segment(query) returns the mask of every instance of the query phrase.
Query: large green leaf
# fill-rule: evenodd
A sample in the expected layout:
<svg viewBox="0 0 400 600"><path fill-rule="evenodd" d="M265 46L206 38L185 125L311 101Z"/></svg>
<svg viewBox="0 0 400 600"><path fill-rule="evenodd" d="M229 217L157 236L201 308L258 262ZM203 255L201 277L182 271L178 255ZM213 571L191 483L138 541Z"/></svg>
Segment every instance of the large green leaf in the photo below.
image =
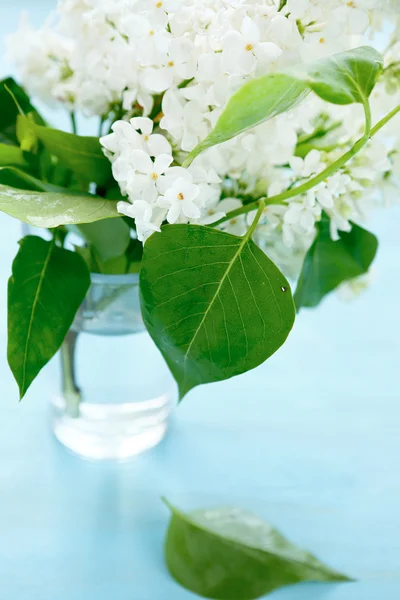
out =
<svg viewBox="0 0 400 600"><path fill-rule="evenodd" d="M255 368L276 352L286 339L294 323L295 313L290 287L284 276L255 243L246 236L241 238L207 227L192 225L169 225L162 228L162 232L153 234L145 243L140 279L142 313L147 329L164 356L179 386L181 399L191 388L201 384L223 380Z"/></svg>
<svg viewBox="0 0 400 600"><path fill-rule="evenodd" d="M181 585L200 596L220 600L249 600L258 598L280 587L305 581L350 581L347 577L327 567L311 554L295 546L267 523L254 516L239 509L225 508L193 512L186 515L169 504L172 514L172 519L168 530L165 549L166 563L171 574Z"/></svg>
<svg viewBox="0 0 400 600"><path fill-rule="evenodd" d="M82 194L49 192L26 191L0 184L0 210L28 224L45 228L53 228L60 225L88 223L120 216L116 207L118 203L95 196Z"/></svg>
<svg viewBox="0 0 400 600"><path fill-rule="evenodd" d="M324 297L335 289L343 282L367 273L375 257L378 246L378 240L373 234L354 224L350 232L339 232L340 239L336 241L331 240L329 220L325 215L319 224L316 238L314 242L306 256L294 298L298 310L302 307L316 307Z"/></svg>
<svg viewBox="0 0 400 600"><path fill-rule="evenodd" d="M383 57L371 47L363 47L322 59L310 64L296 66L281 73L274 73L248 82L231 98L210 135L192 151L183 166L189 166L196 156L208 148L226 141L267 120L292 108L306 97L311 90L325 100L335 104L366 103L369 96L383 68Z"/></svg>
<svg viewBox="0 0 400 600"><path fill-rule="evenodd" d="M4 143L13 144L18 144L16 129L16 124L19 113L19 107L25 114L32 113L35 121L43 123L43 121L31 104L29 98L23 89L11 77L0 81L0 141Z"/></svg>
<svg viewBox="0 0 400 600"><path fill-rule="evenodd" d="M99 185L105 185L112 180L111 165L109 161L105 156L103 152L98 138L86 136L79 136L33 123L29 118L20 115L18 118L18 132L20 140L22 144L26 138L32 136L41 142L48 151L53 155L58 158L61 165L71 170L83 180L87 182L94 182Z"/></svg>
<svg viewBox="0 0 400 600"><path fill-rule="evenodd" d="M130 226L121 218L112 219L105 219L91 223L86 223L78 225L72 225L85 242L93 247L100 261L105 262L119 257L125 253L130 243ZM76 193L70 190L44 182L14 167L4 167L0 169L0 183L20 189L40 191L59 194L82 196L82 194ZM100 198L97 199L104 205L104 200ZM127 259L125 256L125 266L127 263Z"/></svg>
<svg viewBox="0 0 400 600"><path fill-rule="evenodd" d="M81 192L76 192L69 189L54 185L36 178L24 171L14 166L7 166L5 167L0 167L0 184L23 190L34 191L49 192L70 195L86 195Z"/></svg>
<svg viewBox="0 0 400 600"><path fill-rule="evenodd" d="M19 387L21 399L40 371L59 349L88 290L90 283L90 276L86 265L82 258L75 253L66 250L35 236L29 236L20 241L20 248L13 264L12 274L8 287L8 361Z"/></svg>

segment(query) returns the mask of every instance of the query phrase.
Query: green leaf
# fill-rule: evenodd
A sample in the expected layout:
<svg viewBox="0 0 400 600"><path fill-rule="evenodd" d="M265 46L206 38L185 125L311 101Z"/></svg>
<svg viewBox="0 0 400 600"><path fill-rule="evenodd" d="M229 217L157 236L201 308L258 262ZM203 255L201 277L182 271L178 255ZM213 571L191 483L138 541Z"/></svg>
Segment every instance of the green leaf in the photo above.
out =
<svg viewBox="0 0 400 600"><path fill-rule="evenodd" d="M173 514L167 534L165 550L166 563L171 574L182 586L203 597L220 600L249 600L258 598L280 587L306 581L339 582L351 581L347 577L331 569L319 561L316 557L292 544L280 533L267 523L251 514L235 508L225 508L195 512L185 514L168 504Z"/></svg>
<svg viewBox="0 0 400 600"><path fill-rule="evenodd" d="M95 250L101 261L106 262L116 258L125 253L130 243L130 228L121 217L116 219L104 220L93 223L83 224L77 226L78 231L88 245L92 246Z"/></svg>
<svg viewBox="0 0 400 600"><path fill-rule="evenodd" d="M83 192L77 193L67 188L64 188L48 183L36 178L22 170L12 166L5 167L0 167L0 184L23 190L36 191L50 192L77 195L82 195Z"/></svg>
<svg viewBox="0 0 400 600"><path fill-rule="evenodd" d="M33 113L36 122L44 122L31 104L29 98L23 89L11 77L0 81L0 104L1 108L0 115L0 141L4 143L18 145L18 141L16 131L16 126L17 118L20 113L19 108L26 114Z"/></svg>
<svg viewBox="0 0 400 600"><path fill-rule="evenodd" d="M109 261L118 257L126 252L130 243L130 226L121 218L107 219L97 221L92 223L84 221L83 224L70 226L87 244L91 245L96 252L98 263ZM11 167L0 168L0 183L20 189L41 191L46 192L65 195L72 195L82 197L82 193L76 192L44 182L18 169ZM102 198L98 198L99 205L104 206L105 202ZM125 269L127 269L127 258L124 256L125 264ZM86 197L92 199L94 196L87 195ZM113 203L106 202L112 206Z"/></svg>
<svg viewBox="0 0 400 600"><path fill-rule="evenodd" d="M328 136L325 138L321 137L314 140L310 142L302 143L297 146L294 155L304 159L311 151L315 149L321 152L330 152L341 147L338 142L338 139L333 136Z"/></svg>
<svg viewBox="0 0 400 600"><path fill-rule="evenodd" d="M75 251L79 253L84 259L88 266L90 272L114 275L133 273L139 273L141 264L141 259L143 252L143 245L136 239L130 239L127 247L123 253L115 256L106 260L102 259L93 245L83 247L79 246L75 246ZM79 234L79 232L76 226L69 227ZM130 229L122 219L125 225Z"/></svg>
<svg viewBox="0 0 400 600"><path fill-rule="evenodd" d="M75 252L80 255L85 262L90 273L104 273L103 266L101 262L97 257L92 247L84 246L75 246Z"/></svg>
<svg viewBox="0 0 400 600"><path fill-rule="evenodd" d="M314 63L297 66L290 71L292 76L306 82L315 93L324 100L333 104L344 105L355 103L366 103L383 69L383 56L371 47L366 46L334 55L330 57L320 59Z"/></svg>
<svg viewBox="0 0 400 600"><path fill-rule="evenodd" d="M191 152L183 166L189 166L196 156L208 148L226 141L255 126L291 109L304 99L311 90L325 100L335 104L366 103L369 96L383 68L383 57L371 47L363 47L322 59L310 64L300 65L281 73L273 73L246 83L237 93L232 96L210 135Z"/></svg>
<svg viewBox="0 0 400 600"><path fill-rule="evenodd" d="M316 307L325 296L334 290L343 282L367 273L375 257L378 246L378 240L373 234L354 224L350 232L339 232L340 239L336 241L331 240L329 220L325 215L319 224L316 238L306 256L294 298L298 311L302 307Z"/></svg>
<svg viewBox="0 0 400 600"><path fill-rule="evenodd" d="M28 114L26 118L22 116L17 119L17 136L25 158L29 158L29 162L31 167L30 171L44 181L70 188L77 179L73 172L64 165L61 164L39 140L34 130L36 121L32 118L32 114ZM79 189L82 190L82 187L88 187L87 183L81 179Z"/></svg>
<svg viewBox="0 0 400 600"><path fill-rule="evenodd" d="M129 246L127 250L126 255L128 263L128 272L133 273L138 273L140 270L143 257L143 244L139 240L135 239L131 239Z"/></svg>
<svg viewBox="0 0 400 600"><path fill-rule="evenodd" d="M75 253L56 246L54 242L47 242L38 237L29 236L20 241L20 248L13 264L12 274L8 286L8 361L19 387L21 399L40 371L59 349L90 286L90 276L85 262Z"/></svg>
<svg viewBox="0 0 400 600"><path fill-rule="evenodd" d="M210 147L220 144L276 116L289 110L298 104L311 92L305 83L283 73L274 73L267 76L253 80L246 84L232 96L217 122L212 132L194 148L184 163L185 167L189 166L198 155Z"/></svg>
<svg viewBox="0 0 400 600"><path fill-rule="evenodd" d="M18 118L18 129L21 142L25 139L28 139L30 135L41 142L48 151L54 156L58 158L61 165L71 170L83 180L89 183L94 182L99 185L105 185L112 180L111 165L109 161L104 155L98 137L79 136L54 129L35 124L29 119L20 115Z"/></svg>
<svg viewBox="0 0 400 600"><path fill-rule="evenodd" d="M147 329L166 360L179 386L181 399L190 389L200 384L219 381L241 374L260 365L283 345L293 325L295 316L293 300L288 282L260 248L247 236L240 238L208 227L192 225L169 225L162 228L162 232L153 234L145 243L140 279L142 313Z"/></svg>
<svg viewBox="0 0 400 600"><path fill-rule="evenodd" d="M0 166L6 166L10 165L17 166L26 167L27 163L24 157L23 151L19 147L6 144L0 143Z"/></svg>
<svg viewBox="0 0 400 600"><path fill-rule="evenodd" d="M0 184L0 210L11 216L31 225L46 228L53 228L60 225L90 223L104 219L120 217L116 207L117 203L87 194L62 193L27 191Z"/></svg>
<svg viewBox="0 0 400 600"><path fill-rule="evenodd" d="M113 275L126 274L128 273L128 261L126 256L127 255L123 254L119 256L106 261L101 264L101 273Z"/></svg>

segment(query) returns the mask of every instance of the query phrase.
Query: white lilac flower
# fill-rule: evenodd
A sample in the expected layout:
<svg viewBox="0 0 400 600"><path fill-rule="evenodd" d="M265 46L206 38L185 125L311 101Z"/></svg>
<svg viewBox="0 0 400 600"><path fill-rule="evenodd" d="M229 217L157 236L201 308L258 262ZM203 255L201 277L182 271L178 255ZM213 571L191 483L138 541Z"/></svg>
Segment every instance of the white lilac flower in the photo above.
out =
<svg viewBox="0 0 400 600"><path fill-rule="evenodd" d="M282 52L280 48L273 42L262 42L260 31L256 23L247 15L243 20L240 31L232 30L226 33L221 39L222 51L222 66L226 73L230 75L247 75L256 69L257 60L272 62L278 59Z"/></svg>
<svg viewBox="0 0 400 600"><path fill-rule="evenodd" d="M140 197L151 203L157 199L162 178L167 172L173 160L172 156L163 154L155 158L154 162L147 153L141 150L134 150L131 154L131 167L135 174L128 189L129 195L133 197Z"/></svg>
<svg viewBox="0 0 400 600"><path fill-rule="evenodd" d="M157 206L168 209L167 216L168 222L173 224L183 219L199 219L201 215L199 204L200 187L194 183L190 173L188 172L176 177L162 196L161 194L157 201Z"/></svg>
<svg viewBox="0 0 400 600"><path fill-rule="evenodd" d="M159 224L158 226L154 223L153 216L154 209L152 205L143 200L137 200L131 203L120 201L117 206L118 212L135 220L137 236L140 241L144 241L155 231L159 231Z"/></svg>
<svg viewBox="0 0 400 600"><path fill-rule="evenodd" d="M290 159L289 163L295 177L305 178L309 178L311 175L315 175L323 169L325 165L321 161L321 155L318 150L312 149L307 155L304 159L294 156Z"/></svg>
<svg viewBox="0 0 400 600"><path fill-rule="evenodd" d="M149 156L156 157L162 154L167 154L172 155L172 149L170 144L163 134L153 133L153 120L143 117L136 117L131 119L129 123L126 121L117 121L112 126L112 133L99 139L103 147L112 154L124 151L137 150L142 150L148 153Z"/></svg>
<svg viewBox="0 0 400 600"><path fill-rule="evenodd" d="M23 21L18 31L9 38L8 51L29 93L49 103L61 102L68 109L110 120L114 114L122 114L101 142L126 202L119 203L119 211L135 219L139 238L144 240L165 221L209 224L242 205L242 198L272 197L314 176L339 157L343 149L311 150L304 159L296 156L297 141L308 138L322 123L341 124L334 132L342 147L348 149L363 133L364 119L361 106L333 106L312 95L298 107L204 153L186 172L181 167L187 154L209 134L229 99L248 80L305 61L373 42L374 32L381 32L387 15L397 28L386 57L386 73L370 98L374 123L400 102L397 65L400 61L400 12L398 0L288 0L282 8L278 0L59 0L56 16L37 31ZM324 211L330 216L332 237L351 228L351 222L359 222L377 197L376 190L397 190L400 183L394 172L400 155L400 119L392 120L390 141L381 134L343 170L318 185L315 189L284 204L267 206L254 238L290 276L294 275L314 237L316 224ZM242 236L252 219L242 215L222 223L221 229Z"/></svg>
<svg viewBox="0 0 400 600"><path fill-rule="evenodd" d="M142 117L135 117L130 120L130 123L134 129L138 132L140 131L140 136L143 144L144 150L148 152L149 156L156 157L162 154L167 154L172 155L172 149L170 144L166 138L162 134L153 133L153 122L151 119Z"/></svg>

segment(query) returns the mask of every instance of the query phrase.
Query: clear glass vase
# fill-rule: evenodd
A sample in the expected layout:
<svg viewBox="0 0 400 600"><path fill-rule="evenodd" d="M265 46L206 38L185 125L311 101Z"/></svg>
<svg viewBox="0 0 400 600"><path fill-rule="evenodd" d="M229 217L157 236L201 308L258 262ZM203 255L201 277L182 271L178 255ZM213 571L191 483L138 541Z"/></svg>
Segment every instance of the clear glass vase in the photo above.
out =
<svg viewBox="0 0 400 600"><path fill-rule="evenodd" d="M140 313L138 276L133 274L125 275L105 275L93 274L91 286L60 351L61 367L61 391L52 401L52 425L55 436L67 448L77 455L90 459L105 459L126 460L158 444L166 433L170 411L176 401L176 386L163 358L145 330Z"/></svg>

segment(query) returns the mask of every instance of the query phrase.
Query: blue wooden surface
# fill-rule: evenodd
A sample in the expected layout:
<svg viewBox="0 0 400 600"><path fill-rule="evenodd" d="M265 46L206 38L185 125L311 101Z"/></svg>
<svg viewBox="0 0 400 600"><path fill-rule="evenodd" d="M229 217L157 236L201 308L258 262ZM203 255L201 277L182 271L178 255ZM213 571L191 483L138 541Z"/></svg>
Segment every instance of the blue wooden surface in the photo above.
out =
<svg viewBox="0 0 400 600"><path fill-rule="evenodd" d="M46 416L51 374L44 372L21 405L17 402L17 390L6 363L6 284L20 231L18 222L0 216L0 600L188 600L195 597L172 582L163 563L163 539L169 516L159 497L163 494L183 509L236 504L267 518L294 541L312 550L330 565L359 579L356 583L336 585L307 584L281 590L269 596L273 600L397 600L400 596L400 417L398 377L400 349L399 290L400 208L377 214L369 226L381 239L376 282L364 296L349 305L330 297L318 311L302 313L286 346L265 365L241 378L194 391L178 409L168 437L158 448L126 465L101 465L84 462L67 454L51 437ZM20 0L0 10L0 36L15 25L17 11L31 4ZM36 21L41 15L52 2L35 2ZM7 68L3 60L0 74Z"/></svg>

